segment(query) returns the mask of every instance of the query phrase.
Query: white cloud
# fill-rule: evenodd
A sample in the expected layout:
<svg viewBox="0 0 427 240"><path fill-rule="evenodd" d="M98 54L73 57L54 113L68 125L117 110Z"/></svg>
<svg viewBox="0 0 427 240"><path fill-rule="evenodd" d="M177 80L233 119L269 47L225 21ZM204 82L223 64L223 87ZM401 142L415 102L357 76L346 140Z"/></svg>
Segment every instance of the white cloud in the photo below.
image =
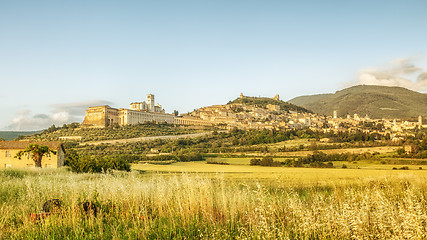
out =
<svg viewBox="0 0 427 240"><path fill-rule="evenodd" d="M80 122L84 116L86 109L91 106L104 105L110 104L112 103L107 101L101 100L96 100L92 101L78 102L51 105L52 110L50 114L38 114L32 115L30 110L27 109L17 112L15 118L13 118L12 123L6 129L13 130L39 130L48 128L52 125L61 126L64 124L75 122Z"/></svg>
<svg viewBox="0 0 427 240"><path fill-rule="evenodd" d="M427 73L425 69L419 67L414 64L414 60L410 58L404 59L398 59L393 61L387 65L383 67L379 68L369 68L360 70L358 76L358 84L372 85L393 86L403 87L417 91L423 91L427 90Z"/></svg>

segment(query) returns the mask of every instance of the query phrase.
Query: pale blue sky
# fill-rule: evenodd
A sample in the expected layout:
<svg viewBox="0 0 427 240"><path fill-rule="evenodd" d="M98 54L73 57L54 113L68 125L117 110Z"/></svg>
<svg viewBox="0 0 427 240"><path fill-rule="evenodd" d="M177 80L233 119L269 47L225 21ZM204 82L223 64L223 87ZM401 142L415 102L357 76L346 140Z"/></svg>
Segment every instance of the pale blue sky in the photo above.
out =
<svg viewBox="0 0 427 240"><path fill-rule="evenodd" d="M160 1L38 1L0 0L0 129L38 129L54 123L59 124L72 121L82 121L85 109L88 105L109 103L113 107L128 107L129 102L145 100L146 93L155 93L156 99L169 113L176 109L180 112L187 112L199 107L216 104L223 104L235 98L242 92L246 95L257 96L273 96L279 93L282 100L287 100L300 95L332 92L361 81L360 72L367 71L378 77L377 71L400 75L398 71L390 71L401 67L389 63L398 59L404 59L404 68L413 65L418 68L407 77L415 82L412 88L425 93L427 85L416 84L415 80L420 73L427 71L427 0L385 1L219 1ZM400 76L387 76L394 80Z"/></svg>

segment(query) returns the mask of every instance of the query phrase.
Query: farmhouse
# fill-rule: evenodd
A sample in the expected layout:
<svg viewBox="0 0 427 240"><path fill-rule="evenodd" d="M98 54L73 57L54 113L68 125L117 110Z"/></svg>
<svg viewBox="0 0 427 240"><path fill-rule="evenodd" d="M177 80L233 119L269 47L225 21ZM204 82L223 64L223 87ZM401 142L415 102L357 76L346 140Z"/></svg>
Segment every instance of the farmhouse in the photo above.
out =
<svg viewBox="0 0 427 240"><path fill-rule="evenodd" d="M0 168L7 168L12 167L17 168L34 167L35 164L29 153L21 157L21 159L15 158L16 154L20 151L26 149L28 145L32 144L36 144L46 146L55 151L56 151L56 154L50 154L42 157L42 167L52 168L56 168L60 167L64 165L64 157L65 151L62 142L41 142L19 141L0 141Z"/></svg>

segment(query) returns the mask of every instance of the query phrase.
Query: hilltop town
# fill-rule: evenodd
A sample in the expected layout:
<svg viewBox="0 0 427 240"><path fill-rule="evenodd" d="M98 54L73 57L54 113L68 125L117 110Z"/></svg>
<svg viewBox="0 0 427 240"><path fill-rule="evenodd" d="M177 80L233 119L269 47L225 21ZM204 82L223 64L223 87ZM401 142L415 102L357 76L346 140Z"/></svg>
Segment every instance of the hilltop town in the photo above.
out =
<svg viewBox="0 0 427 240"><path fill-rule="evenodd" d="M421 127L427 127L423 122L422 116L418 116L418 121L412 121L397 119L372 119L368 116L361 117L357 113L341 118L336 110L332 112L330 116L316 114L304 108L288 103L281 101L278 94L274 98L258 97L252 97L244 96L242 92L237 99L224 105L216 105L200 108L188 113L179 116L172 114L165 113L165 110L159 104L155 104L155 98L153 94L147 94L147 102L137 102L131 103L129 109L122 108L118 109L113 108L108 105L89 107L81 127L98 128L104 128L116 124L120 126L131 125L147 122L167 123L179 125L200 126L215 126L226 129L231 129L236 128L242 130L256 129L279 130L299 129L306 128L316 131L321 130L325 132L353 132L359 130L368 133L378 133L384 135L389 134L391 139L401 139L404 131Z"/></svg>

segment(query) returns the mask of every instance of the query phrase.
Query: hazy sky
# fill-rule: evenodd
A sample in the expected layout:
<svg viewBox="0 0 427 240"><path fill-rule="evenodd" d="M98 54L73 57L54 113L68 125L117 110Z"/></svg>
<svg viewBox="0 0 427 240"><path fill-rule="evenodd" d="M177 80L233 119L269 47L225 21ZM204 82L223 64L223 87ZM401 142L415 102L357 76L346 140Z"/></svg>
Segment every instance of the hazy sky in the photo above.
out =
<svg viewBox="0 0 427 240"><path fill-rule="evenodd" d="M278 93L284 101L300 95L332 92L357 83L404 86L424 93L427 89L427 0L325 1L268 1L233 0L113 1L43 1L0 0L0 130L19 130L40 129L51 125L83 120L84 111L88 106L107 104L113 107L127 107L130 102L145 100L147 92L155 94L156 100L170 113L176 108L181 114L206 105L225 104L242 93L252 96L273 96Z"/></svg>

